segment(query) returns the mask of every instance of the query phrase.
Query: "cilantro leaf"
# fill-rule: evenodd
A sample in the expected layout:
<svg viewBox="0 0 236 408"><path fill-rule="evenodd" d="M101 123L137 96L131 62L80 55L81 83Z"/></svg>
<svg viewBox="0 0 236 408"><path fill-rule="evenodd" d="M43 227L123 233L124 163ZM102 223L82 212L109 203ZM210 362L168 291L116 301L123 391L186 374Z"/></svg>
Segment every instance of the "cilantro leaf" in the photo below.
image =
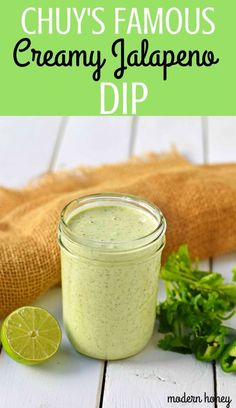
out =
<svg viewBox="0 0 236 408"><path fill-rule="evenodd" d="M165 265L161 269L161 278L165 281L166 296L166 300L158 305L157 310L157 314L159 325L159 332L166 334L159 342L158 346L165 350L175 351L181 353L194 353L199 360L210 361L219 357L224 347L225 338L229 332L224 325L223 322L231 317L235 313L236 299L236 267L233 271L233 280L230 284L226 284L222 275L216 272L207 272L199 270L198 261L192 261L190 257L187 245L182 245L177 252L173 252L168 258Z"/></svg>

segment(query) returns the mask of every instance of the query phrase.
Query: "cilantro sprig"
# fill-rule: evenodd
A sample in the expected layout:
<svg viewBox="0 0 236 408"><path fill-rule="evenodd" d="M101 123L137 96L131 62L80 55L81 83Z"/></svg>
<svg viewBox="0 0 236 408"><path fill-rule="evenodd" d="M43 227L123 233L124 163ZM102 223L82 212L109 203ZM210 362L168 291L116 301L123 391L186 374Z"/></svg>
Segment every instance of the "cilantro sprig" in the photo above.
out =
<svg viewBox="0 0 236 408"><path fill-rule="evenodd" d="M166 263L161 270L161 277L165 282L166 300L158 305L157 312L159 324L159 332L166 334L159 342L158 346L165 350L169 350L185 354L194 354L197 359L204 361L211 361L216 360L221 357L224 352L228 337L232 334L232 331L226 327L224 322L233 316L235 312L236 302L236 267L233 271L233 278L231 283L226 283L223 276L219 273L213 272L207 272L199 270L198 262L191 260L187 245L182 245L177 252L171 254L168 258ZM236 370L236 360L231 363L235 364L235 372Z"/></svg>

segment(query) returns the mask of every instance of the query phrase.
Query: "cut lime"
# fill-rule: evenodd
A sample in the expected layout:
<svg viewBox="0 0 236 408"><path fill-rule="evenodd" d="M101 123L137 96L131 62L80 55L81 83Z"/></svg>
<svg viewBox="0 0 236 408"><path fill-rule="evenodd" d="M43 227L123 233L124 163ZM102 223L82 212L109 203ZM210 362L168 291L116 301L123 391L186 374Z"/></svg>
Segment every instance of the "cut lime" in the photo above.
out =
<svg viewBox="0 0 236 408"><path fill-rule="evenodd" d="M1 333L2 346L9 356L20 363L32 365L35 364L39 364L47 360L55 354L60 346L61 338L61 331L58 322L47 310L37 307L26 306L18 309L10 314L3 323Z"/></svg>

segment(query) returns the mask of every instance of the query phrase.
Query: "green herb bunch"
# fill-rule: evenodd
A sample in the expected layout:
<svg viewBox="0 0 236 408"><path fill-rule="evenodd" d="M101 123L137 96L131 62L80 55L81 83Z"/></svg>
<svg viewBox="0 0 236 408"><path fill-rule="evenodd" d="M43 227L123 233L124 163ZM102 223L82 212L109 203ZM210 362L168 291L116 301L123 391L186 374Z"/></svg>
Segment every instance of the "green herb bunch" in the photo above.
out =
<svg viewBox="0 0 236 408"><path fill-rule="evenodd" d="M221 359L221 366L226 371L236 371L236 341L227 346L228 340L232 334L232 329L227 328L224 322L235 314L236 298L236 269L233 270L233 281L229 284L225 283L224 278L220 273L212 272L206 272L199 270L197 261L193 262L190 258L187 245L183 245L179 249L177 253L172 253L168 258L166 263L161 270L161 278L165 281L166 300L158 305L157 312L159 323L159 331L166 334L159 342L159 347L165 350L169 350L185 354L194 354L198 360L207 361L211 361Z"/></svg>

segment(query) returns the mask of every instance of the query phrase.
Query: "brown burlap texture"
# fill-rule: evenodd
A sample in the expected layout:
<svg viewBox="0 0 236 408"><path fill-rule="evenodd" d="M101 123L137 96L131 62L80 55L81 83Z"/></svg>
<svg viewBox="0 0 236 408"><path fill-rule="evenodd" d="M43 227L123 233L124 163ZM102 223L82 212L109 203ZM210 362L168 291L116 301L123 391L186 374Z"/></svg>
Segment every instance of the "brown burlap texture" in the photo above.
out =
<svg viewBox="0 0 236 408"><path fill-rule="evenodd" d="M163 156L150 155L144 158L134 159L126 163L105 166L98 168L80 168L73 171L46 175L20 191L15 191L4 188L0 189L0 314L1 318L17 307L31 303L50 288L60 282L60 261L57 240L57 227L61 210L66 203L80 196L97 192L113 191L138 195L150 200L160 207L167 219L168 226L167 235L167 243L164 256L184 242L189 244L192 255L204 258L219 255L236 249L236 164L205 166L192 165L176 153Z"/></svg>

